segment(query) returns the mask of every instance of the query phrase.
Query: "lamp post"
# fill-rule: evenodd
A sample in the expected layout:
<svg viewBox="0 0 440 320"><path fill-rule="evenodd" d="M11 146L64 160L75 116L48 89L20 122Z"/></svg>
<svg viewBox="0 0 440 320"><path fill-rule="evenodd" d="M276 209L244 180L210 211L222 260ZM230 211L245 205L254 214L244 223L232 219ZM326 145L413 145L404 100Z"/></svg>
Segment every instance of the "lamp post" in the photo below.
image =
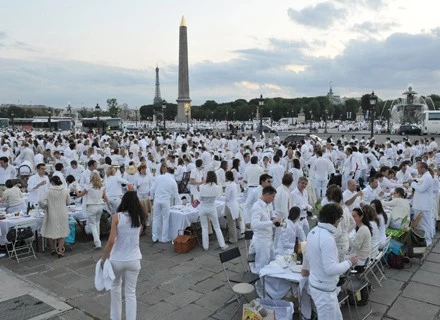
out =
<svg viewBox="0 0 440 320"><path fill-rule="evenodd" d="M14 112L11 112L11 123L13 130L15 129L14 126L14 114L15 116Z"/></svg>
<svg viewBox="0 0 440 320"><path fill-rule="evenodd" d="M97 117L97 127L99 131L100 128L100 116L101 108L97 102L97 106L96 104L95 109ZM104 129L102 125L103 131Z"/></svg>
<svg viewBox="0 0 440 320"><path fill-rule="evenodd" d="M273 121L272 112L272 108L270 111L271 124L271 128L273 125Z"/></svg>
<svg viewBox="0 0 440 320"><path fill-rule="evenodd" d="M164 104L162 105L163 117L163 123L164 133L166 130L166 122L165 115L166 105Z"/></svg>
<svg viewBox="0 0 440 320"><path fill-rule="evenodd" d="M135 109L136 120L135 124L136 122L136 127L137 129L138 118L138 114L139 110L137 109Z"/></svg>
<svg viewBox="0 0 440 320"><path fill-rule="evenodd" d="M233 115L233 120L236 121L236 113L234 110Z"/></svg>
<svg viewBox="0 0 440 320"><path fill-rule="evenodd" d="M225 117L226 123L226 130L229 130L228 123L228 119L229 113L227 110L226 115L226 119Z"/></svg>
<svg viewBox="0 0 440 320"><path fill-rule="evenodd" d="M189 122L189 111L187 108L185 111L185 114L187 122L187 131L191 130L190 129Z"/></svg>
<svg viewBox="0 0 440 320"><path fill-rule="evenodd" d="M211 121L214 122L213 112L211 112Z"/></svg>
<svg viewBox="0 0 440 320"><path fill-rule="evenodd" d="M374 116L375 106L377 102L378 98L377 97L374 93L374 90L370 96L370 115L369 115L371 119L371 127L370 138L373 138L374 134Z"/></svg>
<svg viewBox="0 0 440 320"><path fill-rule="evenodd" d="M260 139L261 139L263 131L263 126L262 115L262 111L264 104L264 99L262 95L263 94L260 94L259 103L259 108L261 108L261 113L257 108L257 114L259 114L260 118L260 128L259 126Z"/></svg>
<svg viewBox="0 0 440 320"><path fill-rule="evenodd" d="M48 119L49 133L51 130L51 121L52 113L52 109L50 106L48 109Z"/></svg>
<svg viewBox="0 0 440 320"><path fill-rule="evenodd" d="M325 126L324 133L328 133L327 130L327 120L328 112L326 108L324 111L324 115L325 119L324 117Z"/></svg>

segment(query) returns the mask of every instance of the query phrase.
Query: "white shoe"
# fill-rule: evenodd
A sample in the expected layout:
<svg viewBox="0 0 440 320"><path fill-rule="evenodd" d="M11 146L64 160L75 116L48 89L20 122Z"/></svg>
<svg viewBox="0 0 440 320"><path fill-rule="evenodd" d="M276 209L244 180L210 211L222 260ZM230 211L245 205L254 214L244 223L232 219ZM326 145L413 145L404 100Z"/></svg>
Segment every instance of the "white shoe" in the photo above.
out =
<svg viewBox="0 0 440 320"><path fill-rule="evenodd" d="M230 246L226 245L220 248L222 249L220 250L224 251L228 249L229 247Z"/></svg>
<svg viewBox="0 0 440 320"><path fill-rule="evenodd" d="M4 253L0 253L0 258L2 258L6 256L6 254Z"/></svg>
<svg viewBox="0 0 440 320"><path fill-rule="evenodd" d="M150 222L151 221L147 220L146 225L148 228L150 226Z"/></svg>

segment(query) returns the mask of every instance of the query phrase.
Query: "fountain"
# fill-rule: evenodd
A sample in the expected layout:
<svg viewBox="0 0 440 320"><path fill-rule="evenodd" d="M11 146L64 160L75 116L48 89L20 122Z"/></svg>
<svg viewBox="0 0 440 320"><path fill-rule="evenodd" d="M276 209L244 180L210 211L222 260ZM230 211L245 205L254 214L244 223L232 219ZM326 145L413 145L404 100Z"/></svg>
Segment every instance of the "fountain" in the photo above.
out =
<svg viewBox="0 0 440 320"><path fill-rule="evenodd" d="M431 109L435 110L434 103L430 97L424 98L420 96L417 96L417 92L413 91L412 87L410 85L407 91L403 92L404 98L401 98L393 100L390 107L391 109L391 119L392 123L397 124L419 124L423 121L424 117L423 112ZM431 102L431 108L429 107L427 102Z"/></svg>

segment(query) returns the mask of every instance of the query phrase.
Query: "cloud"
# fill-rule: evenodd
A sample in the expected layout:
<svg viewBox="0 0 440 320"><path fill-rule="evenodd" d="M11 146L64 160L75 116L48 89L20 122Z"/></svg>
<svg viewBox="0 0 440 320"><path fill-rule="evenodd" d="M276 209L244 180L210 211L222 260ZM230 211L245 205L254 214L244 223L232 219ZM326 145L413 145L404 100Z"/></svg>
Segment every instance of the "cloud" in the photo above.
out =
<svg viewBox="0 0 440 320"><path fill-rule="evenodd" d="M0 40L8 38L7 37L7 33L4 31L0 31Z"/></svg>
<svg viewBox="0 0 440 320"><path fill-rule="evenodd" d="M295 97L324 95L328 90L328 82L332 80L334 93L343 96L359 96L374 89L380 98L397 98L405 89L408 83L413 83L415 90L421 94L426 95L439 92L437 85L440 81L440 61L437 57L440 50L440 32L436 29L429 33L419 34L395 33L384 40L360 39L350 41L343 52L334 58L310 56L302 50L302 43L271 38L268 49L252 48L235 51L237 58L223 62L204 61L189 66L190 94L194 105L198 105L207 100L215 100L219 102L256 98L261 93L266 97ZM154 98L155 78L154 67L143 70L127 69L69 60L40 59L33 61L0 58L0 103L10 103L18 100L57 106L65 106L69 100L73 106L104 104L107 98L116 97L120 103L127 102L130 107L151 104ZM171 102L177 98L177 65L160 66L161 97Z"/></svg>
<svg viewBox="0 0 440 320"><path fill-rule="evenodd" d="M386 6L386 1L384 0L333 0L339 3L350 6L357 6L366 7L370 9L376 10L382 8Z"/></svg>
<svg viewBox="0 0 440 320"><path fill-rule="evenodd" d="M399 26L399 24L394 22L382 22L378 23L369 21L366 21L361 23L353 25L352 31L370 35L375 34L386 31L388 31L395 27Z"/></svg>
<svg viewBox="0 0 440 320"><path fill-rule="evenodd" d="M347 10L342 8L338 8L331 2L323 2L313 6L308 6L301 10L295 10L291 8L288 9L288 15L290 19L297 23L321 29L324 29L329 27L339 20L344 20L347 14Z"/></svg>
<svg viewBox="0 0 440 320"><path fill-rule="evenodd" d="M42 50L34 47L26 43L20 41L16 41L12 46L16 49L21 50L33 52L42 52Z"/></svg>

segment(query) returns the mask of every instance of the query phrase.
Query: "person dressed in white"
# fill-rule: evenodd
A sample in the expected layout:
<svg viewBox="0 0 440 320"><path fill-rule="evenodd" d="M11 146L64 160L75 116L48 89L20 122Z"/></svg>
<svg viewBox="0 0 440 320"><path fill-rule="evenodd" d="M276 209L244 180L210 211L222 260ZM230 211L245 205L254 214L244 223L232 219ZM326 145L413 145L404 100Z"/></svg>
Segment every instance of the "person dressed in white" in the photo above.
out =
<svg viewBox="0 0 440 320"><path fill-rule="evenodd" d="M276 225L280 226L280 218L276 218L272 216L272 203L276 194L276 189L271 186L268 186L263 189L261 198L252 206L252 214L251 227L254 233L250 247L249 253L255 253L255 270L258 272L274 258L273 237L273 230Z"/></svg>
<svg viewBox="0 0 440 320"><path fill-rule="evenodd" d="M282 219L288 219L289 211L292 206L292 202L289 189L293 181L292 175L290 173L286 173L282 179L282 185L276 188L277 192L274 202L274 207L276 215Z"/></svg>
<svg viewBox="0 0 440 320"><path fill-rule="evenodd" d="M432 244L432 227L433 219L431 219L432 199L433 195L431 190L432 186L432 177L428 170L428 165L424 162L420 162L417 167L420 177L418 180L414 180L410 179L409 182L411 186L415 191L413 197L412 209L415 218L419 213L422 213L422 218L418 226L425 231L425 236L426 242L428 246Z"/></svg>
<svg viewBox="0 0 440 320"><path fill-rule="evenodd" d="M334 167L331 161L324 157L322 157L322 151L317 149L316 153L317 159L312 163L311 167L311 171L313 174L313 179L315 186L316 193L317 197L322 197L325 195L327 187L329 175L335 173Z"/></svg>
<svg viewBox="0 0 440 320"><path fill-rule="evenodd" d="M335 240L337 245L339 261L343 261L349 249L349 235L354 229L356 225L351 213L348 209L343 203L343 199L342 192L339 186L335 186L337 187L332 188L328 195L330 202L340 205L343 211L343 215L341 220L337 228L337 232L335 234Z"/></svg>
<svg viewBox="0 0 440 320"><path fill-rule="evenodd" d="M196 168L192 169L190 175L189 183L190 192L193 197L197 199L199 198L200 186L200 185L204 183L204 179L203 162L200 158L195 161Z"/></svg>
<svg viewBox="0 0 440 320"><path fill-rule="evenodd" d="M306 177L300 177L298 181L297 187L292 191L291 196L292 202L292 206L296 206L301 209L300 222L299 222L303 229L306 235L307 235L310 229L307 217L308 216L307 212L312 210L312 206L308 203L308 193L306 189L307 188L308 180Z"/></svg>
<svg viewBox="0 0 440 320"><path fill-rule="evenodd" d="M104 184L111 208L111 210L116 210L119 206L121 199L123 195L123 187L129 184L127 180L117 176L115 167L112 167L107 170L107 177L104 181Z"/></svg>
<svg viewBox="0 0 440 320"><path fill-rule="evenodd" d="M350 148L346 148L346 158L344 162L342 181L342 188L344 189L347 185L348 180L353 179L357 181L359 174L357 174L359 170L359 167L356 161L356 159L353 155L353 150Z"/></svg>
<svg viewBox="0 0 440 320"><path fill-rule="evenodd" d="M225 215L227 219L229 238L229 243L237 243L237 240L244 237L245 228L244 217L243 217L238 203L237 198L239 194L239 187L237 183L235 183L233 174L230 170L225 173L226 182L225 195ZM237 224L238 222L240 235L237 237Z"/></svg>
<svg viewBox="0 0 440 320"><path fill-rule="evenodd" d="M379 180L375 177L370 177L369 180L369 185L365 188L362 190L363 198L362 202L368 204L372 201L376 199L380 199L384 194L379 185Z"/></svg>
<svg viewBox="0 0 440 320"><path fill-rule="evenodd" d="M16 177L16 170L13 166L9 164L9 161L7 157L0 157L0 187L4 186L6 181L10 179L15 179Z"/></svg>
<svg viewBox="0 0 440 320"><path fill-rule="evenodd" d="M122 298L121 289L123 276L125 283L125 306L126 320L136 320L137 313L136 290L137 279L141 268L140 260L143 258L139 246L139 237L145 224L145 220L136 192L129 191L124 194L118 209L119 212L113 216L111 230L103 255L101 262L102 266L108 258L110 261L115 277L112 283L111 292L110 315L110 319L115 320L122 320Z"/></svg>
<svg viewBox="0 0 440 320"><path fill-rule="evenodd" d="M174 169L170 168L167 168L167 172L156 177L151 189L150 194L153 203L154 217L153 215L152 238L153 242L161 242L166 243L172 241L169 238L169 227L170 209L171 199L173 199L177 205L181 205L181 200L179 196L177 184L173 177Z"/></svg>
<svg viewBox="0 0 440 320"><path fill-rule="evenodd" d="M289 212L288 217L285 221L286 225L285 227L276 228L274 239L274 248L275 254L285 254L287 250L293 250L296 242L296 237L301 242L306 240L306 236L302 228L298 223L300 215L301 210L297 207L292 207Z"/></svg>
<svg viewBox="0 0 440 320"><path fill-rule="evenodd" d="M276 189L281 186L283 177L285 172L285 167L280 164L280 158L278 155L274 155L273 158L273 164L270 165L268 173L273 177L273 185Z"/></svg>
<svg viewBox="0 0 440 320"><path fill-rule="evenodd" d="M206 178L206 183L200 186L200 202L199 211L200 219L202 230L202 242L204 250L207 251L209 247L208 222L211 221L213 228L216 234L219 246L222 250L226 250L228 247L225 243L223 235L219 224L217 212L215 202L216 198L222 194L222 190L221 186L217 185L217 179L216 175L214 171L208 171Z"/></svg>
<svg viewBox="0 0 440 320"><path fill-rule="evenodd" d="M12 179L8 179L5 184L5 185L7 189L3 192L3 197L2 195L1 201L5 203L7 207L6 212L9 213L16 213L20 211L24 212L26 211L26 207L21 190L15 185L13 180Z"/></svg>
<svg viewBox="0 0 440 320"><path fill-rule="evenodd" d="M252 210L253 206L258 200L262 195L262 190L267 186L271 186L272 184L272 178L270 175L266 174L262 174L259 179L259 186L255 188L252 188L248 190L248 195L246 199L245 206L245 222L246 224L250 224L252 219Z"/></svg>
<svg viewBox="0 0 440 320"><path fill-rule="evenodd" d="M36 170L37 172L29 178L28 183L28 187L27 189L29 194L28 199L29 203L33 206L37 205L40 198L45 192L49 186L49 180L45 172L46 168L44 164L38 164Z"/></svg>
<svg viewBox="0 0 440 320"><path fill-rule="evenodd" d="M150 192L153 182L152 176L147 170L146 164L141 164L137 167L138 173L136 176L136 181L135 181L138 197L146 219L146 227L150 226L150 219L151 221L150 213L151 209L150 196Z"/></svg>
<svg viewBox="0 0 440 320"><path fill-rule="evenodd" d="M353 265L357 264L357 256L352 256L347 260L339 262L337 246L334 237L338 226L343 216L342 208L336 204L331 203L324 206L320 211L318 226L312 229L307 238L307 249L302 269L302 275L309 277L309 291L317 310L319 320L343 320L338 301L338 297L337 284L339 280L339 276L345 272Z"/></svg>
<svg viewBox="0 0 440 320"><path fill-rule="evenodd" d="M354 208L358 208L360 207L361 199L363 198L363 194L362 191L356 191L357 184L355 180L354 179L350 179L347 183L347 188L343 193L343 200L349 211L350 213Z"/></svg>
<svg viewBox="0 0 440 320"><path fill-rule="evenodd" d="M393 207L392 208L391 216L389 218L390 222L389 223L389 227L395 229L400 229L409 225L410 219L410 206L409 202L405 197L405 192L403 188L395 188L393 195L393 199L390 201L382 201L383 206Z"/></svg>
<svg viewBox="0 0 440 320"><path fill-rule="evenodd" d="M252 156L251 159L251 163L250 165L246 167L243 178L245 183L247 183L248 187L256 187L258 186L259 178L263 173L264 175L264 169L259 165L258 164L258 157L256 156Z"/></svg>
<svg viewBox="0 0 440 320"><path fill-rule="evenodd" d="M104 202L108 204L108 200L102 182L101 178L98 172L93 172L90 177L90 184L84 188L81 192L76 191L77 196L81 197L87 194L86 200L87 224L90 228L93 237L96 250L101 248L100 233L100 221L103 210Z"/></svg>

